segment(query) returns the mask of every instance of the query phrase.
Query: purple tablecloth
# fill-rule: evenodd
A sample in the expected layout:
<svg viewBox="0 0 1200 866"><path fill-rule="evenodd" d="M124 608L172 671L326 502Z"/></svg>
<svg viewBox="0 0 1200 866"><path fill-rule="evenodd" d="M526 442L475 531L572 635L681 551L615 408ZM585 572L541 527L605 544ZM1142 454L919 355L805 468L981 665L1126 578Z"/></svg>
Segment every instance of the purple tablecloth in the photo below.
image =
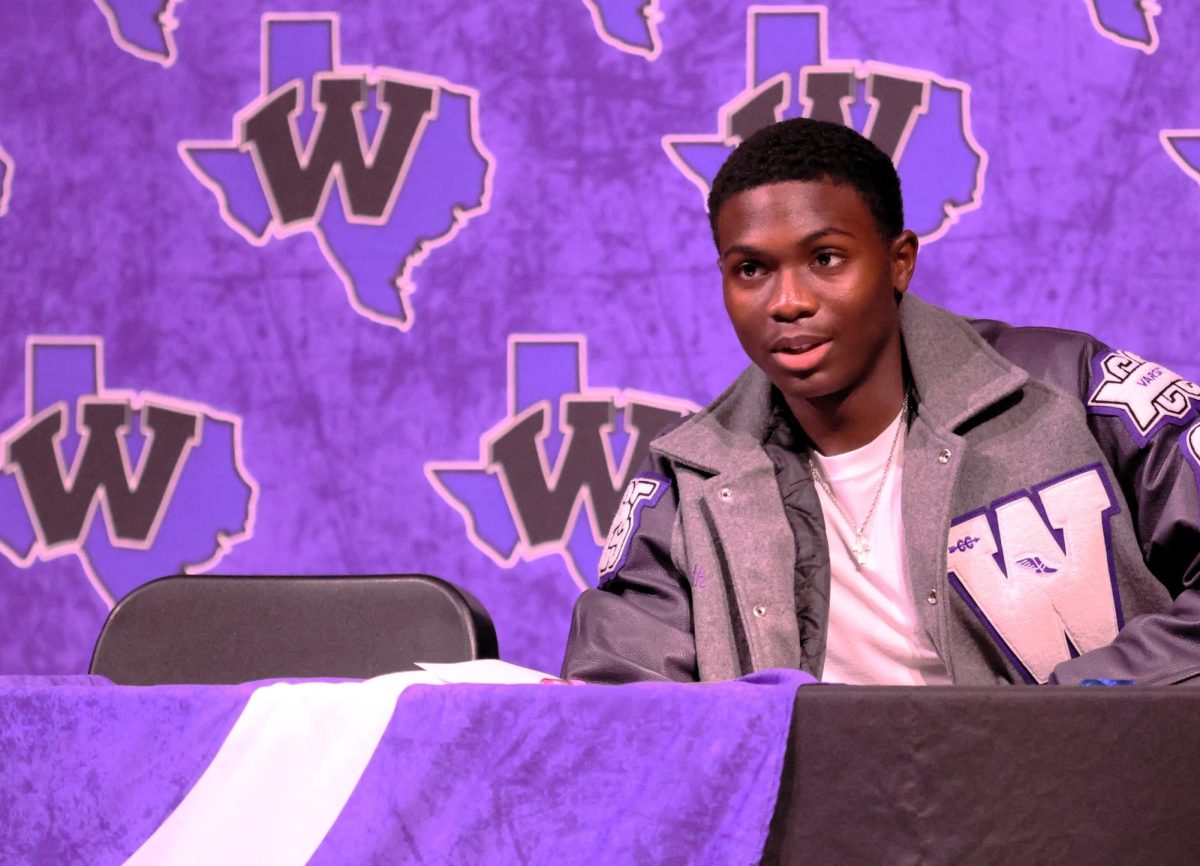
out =
<svg viewBox="0 0 1200 866"><path fill-rule="evenodd" d="M0 678L0 863L117 863L137 854L146 861L197 862L208 852L236 844L247 862L363 863L750 863L761 856L777 794L796 688L806 680L801 673L771 672L737 682L704 685L560 686L410 685L395 699L375 685L372 700L386 703L386 712L374 733L357 704L372 681L228 686L117 687L92 678ZM271 795L254 773L268 771L281 754L295 760L305 783L288 782ZM314 841L289 852L276 835L289 820ZM360 770L341 757L344 740L367 743ZM324 762L319 749L288 744L327 742L332 757ZM270 695L286 699L268 708Z"/></svg>

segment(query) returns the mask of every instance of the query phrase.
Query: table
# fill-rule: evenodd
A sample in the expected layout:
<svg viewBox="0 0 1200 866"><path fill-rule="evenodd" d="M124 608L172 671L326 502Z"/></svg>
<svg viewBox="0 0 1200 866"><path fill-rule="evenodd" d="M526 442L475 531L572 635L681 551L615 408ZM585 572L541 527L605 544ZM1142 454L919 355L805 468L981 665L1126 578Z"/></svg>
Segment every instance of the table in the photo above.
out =
<svg viewBox="0 0 1200 866"><path fill-rule="evenodd" d="M764 862L804 862L828 864L1194 864L1200 861L1200 844L1192 812L1200 789L1200 751L1194 742L1200 723L1200 690L1183 687L1129 687L895 688L824 686L798 690L783 780Z"/></svg>
<svg viewBox="0 0 1200 866"><path fill-rule="evenodd" d="M1191 814L1200 766L1191 736L1200 721L1200 691L1183 688L863 688L802 685L803 675L780 670L733 683L606 686L438 686L413 673L357 682L310 682L208 686L115 687L95 677L0 678L0 862L7 863L408 863L708 863L930 864L943 863L1196 863Z"/></svg>
<svg viewBox="0 0 1200 866"><path fill-rule="evenodd" d="M93 677L0 678L0 863L15 863L248 863L750 863L761 856L778 788L799 672L765 672L745 681L715 684L643 684L619 687L540 685L432 685L429 674L414 671L357 682L289 682L220 686L121 687Z"/></svg>

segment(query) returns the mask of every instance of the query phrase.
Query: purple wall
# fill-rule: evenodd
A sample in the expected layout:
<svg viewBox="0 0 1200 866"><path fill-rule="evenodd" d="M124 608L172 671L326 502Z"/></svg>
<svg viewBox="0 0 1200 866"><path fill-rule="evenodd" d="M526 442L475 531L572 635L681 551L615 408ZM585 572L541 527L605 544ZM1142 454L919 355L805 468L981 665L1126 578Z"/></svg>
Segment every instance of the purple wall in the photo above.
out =
<svg viewBox="0 0 1200 866"><path fill-rule="evenodd" d="M734 137L768 118L805 114L846 119L893 153L905 185L909 222L925 239L914 291L964 313L1082 329L1196 379L1194 287L1200 268L1200 71L1200 19L1173 2L1147 13L1133 0L1068 0L1012 13L1003 6L898 0L785 7L633 0L426 0L400 4L174 1L148 0L45 1L0 6L0 460L0 673L82 672L110 601L147 579L180 571L307 573L423 571L463 583L493 611L506 659L556 670L574 597L591 576L625 473L656 426L717 394L745 362L724 316L701 192Z"/></svg>

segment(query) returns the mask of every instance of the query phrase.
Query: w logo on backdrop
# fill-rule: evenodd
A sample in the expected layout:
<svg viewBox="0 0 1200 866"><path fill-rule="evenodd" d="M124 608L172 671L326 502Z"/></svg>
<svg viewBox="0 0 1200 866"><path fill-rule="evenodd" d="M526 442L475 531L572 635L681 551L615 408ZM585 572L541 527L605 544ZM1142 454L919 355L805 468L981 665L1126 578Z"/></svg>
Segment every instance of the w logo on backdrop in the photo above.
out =
<svg viewBox="0 0 1200 866"><path fill-rule="evenodd" d="M11 194L13 174L13 163L11 157L0 146L0 216L6 215Z"/></svg>
<svg viewBox="0 0 1200 866"><path fill-rule="evenodd" d="M871 61L829 59L826 8L818 6L750 7L748 14L747 87L720 109L716 134L663 136L663 147L680 171L706 195L717 170L738 143L772 122L800 116L846 124L859 130L893 159L903 184L908 225L926 242L941 237L963 212L977 208L981 202L987 158L970 131L969 85L928 72Z"/></svg>
<svg viewBox="0 0 1200 866"><path fill-rule="evenodd" d="M603 42L623 52L640 56L653 62L660 56L662 47L658 26L664 15L659 9L659 0L582 0L590 15L597 33Z"/></svg>
<svg viewBox="0 0 1200 866"><path fill-rule="evenodd" d="M1158 49L1159 39L1155 18L1162 13L1161 6L1154 0L1084 0L1093 25L1101 35L1120 45L1137 49L1147 54L1153 54Z"/></svg>
<svg viewBox="0 0 1200 866"><path fill-rule="evenodd" d="M0 553L19 566L68 554L77 556L100 595L109 603L150 579L182 571L201 571L218 561L233 544L249 536L253 525L258 486L241 465L241 420L202 405L150 393L107 389L104 384L103 345L99 339L35 337L27 345L26 416L0 434Z"/></svg>
<svg viewBox="0 0 1200 866"><path fill-rule="evenodd" d="M1159 136L1162 145L1171 159L1181 170L1195 181L1200 182L1200 129L1165 129L1160 131Z"/></svg>
<svg viewBox="0 0 1200 866"><path fill-rule="evenodd" d="M621 505L622 496L647 454L649 442L662 427L696 409L689 402L628 390L589 388L586 377L586 341L584 335L533 336L513 335L508 346L508 414L481 437L479 461L430 462L425 465L426 477L443 498L463 516L471 542L502 567L552 554L562 555L575 582L583 589L594 584L604 538Z"/></svg>
<svg viewBox="0 0 1200 866"><path fill-rule="evenodd" d="M177 55L174 32L180 24L175 16L175 7L183 0L96 0L96 4L107 20L112 38L118 47L137 58L157 63L166 68L174 64Z"/></svg>
<svg viewBox="0 0 1200 866"><path fill-rule="evenodd" d="M349 66L341 64L337 15L323 15L268 15L263 18L261 96L236 115L230 140L180 142L179 153L195 176L216 195L224 221L253 245L301 233L311 233L347 291L352 307L368 318L406 330L412 326L412 272L433 249L451 240L470 218L488 209L493 162L478 136L477 92L435 77L388 67Z"/></svg>

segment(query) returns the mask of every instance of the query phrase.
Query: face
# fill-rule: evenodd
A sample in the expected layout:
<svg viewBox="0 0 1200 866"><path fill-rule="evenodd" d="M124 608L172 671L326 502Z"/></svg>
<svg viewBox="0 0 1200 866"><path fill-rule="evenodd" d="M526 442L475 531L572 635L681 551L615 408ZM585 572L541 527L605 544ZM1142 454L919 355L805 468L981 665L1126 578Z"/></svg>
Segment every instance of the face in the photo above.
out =
<svg viewBox="0 0 1200 866"><path fill-rule="evenodd" d="M782 392L789 405L830 397L843 398L859 390L874 391L878 397L888 388L902 387L902 361L896 293L906 291L915 265L917 241L907 230L892 242L885 242L867 205L854 187L823 180L810 182L788 181L753 188L727 199L718 214L717 231L725 305L742 346L752 360Z"/></svg>

